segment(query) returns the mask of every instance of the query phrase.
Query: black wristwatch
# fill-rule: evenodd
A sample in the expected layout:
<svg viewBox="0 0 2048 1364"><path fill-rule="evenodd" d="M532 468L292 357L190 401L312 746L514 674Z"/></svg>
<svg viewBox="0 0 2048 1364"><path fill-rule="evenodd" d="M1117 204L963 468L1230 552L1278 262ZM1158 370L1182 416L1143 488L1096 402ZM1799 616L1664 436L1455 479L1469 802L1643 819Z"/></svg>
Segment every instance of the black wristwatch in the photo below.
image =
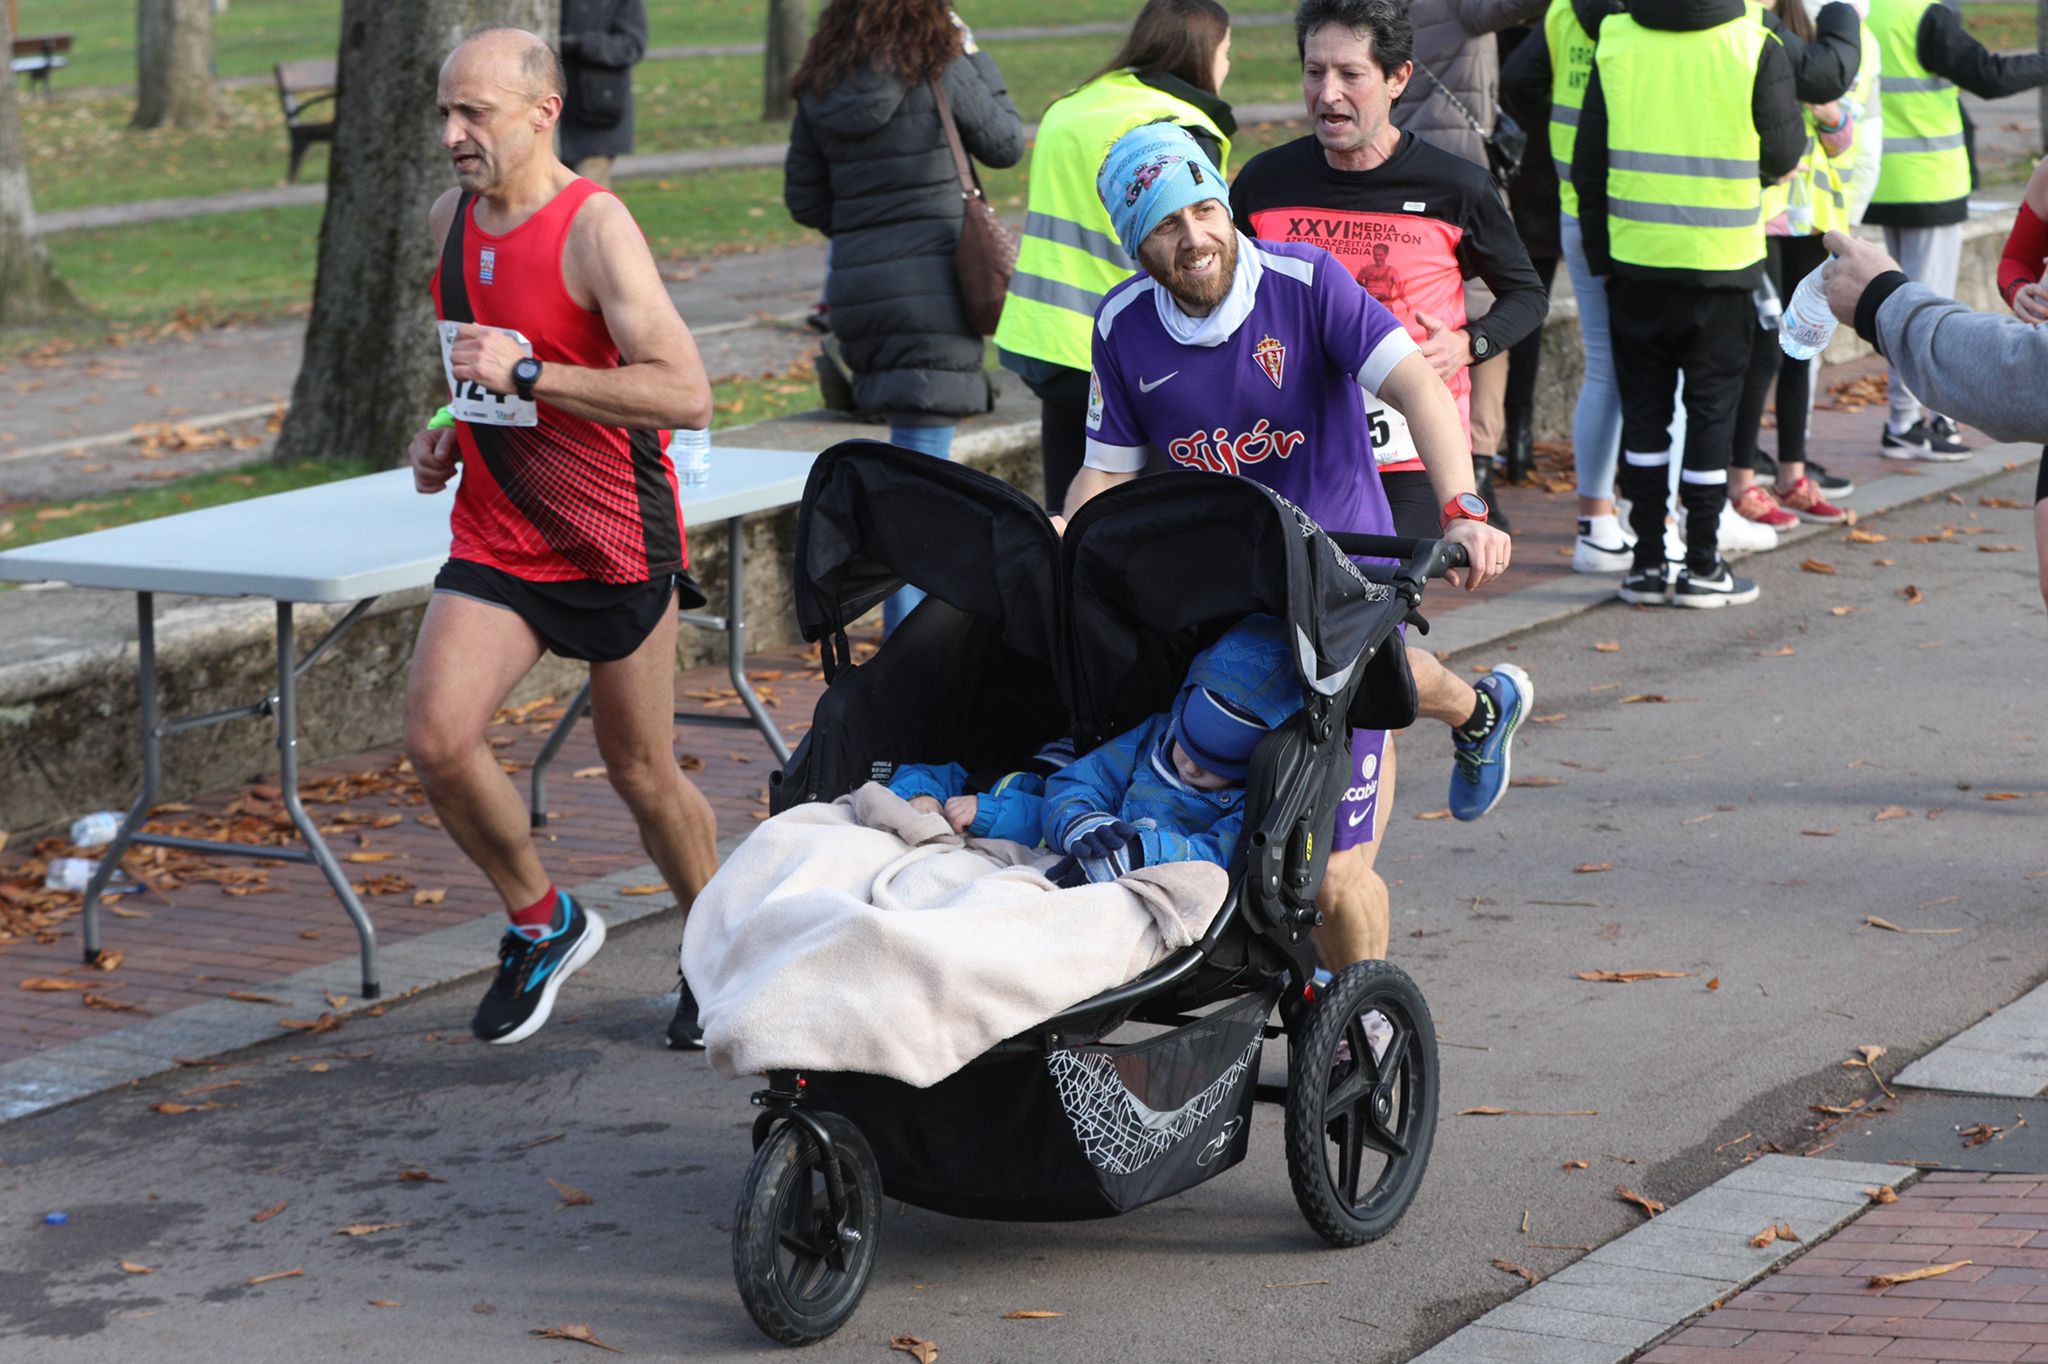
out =
<svg viewBox="0 0 2048 1364"><path fill-rule="evenodd" d="M511 371L513 382L519 398L525 401L532 401L534 397L533 390L542 373L542 362L535 358L529 356L523 357L514 364Z"/></svg>
<svg viewBox="0 0 2048 1364"><path fill-rule="evenodd" d="M1467 331L1470 338L1470 348L1475 362L1485 361L1493 354L1493 345L1485 335Z"/></svg>

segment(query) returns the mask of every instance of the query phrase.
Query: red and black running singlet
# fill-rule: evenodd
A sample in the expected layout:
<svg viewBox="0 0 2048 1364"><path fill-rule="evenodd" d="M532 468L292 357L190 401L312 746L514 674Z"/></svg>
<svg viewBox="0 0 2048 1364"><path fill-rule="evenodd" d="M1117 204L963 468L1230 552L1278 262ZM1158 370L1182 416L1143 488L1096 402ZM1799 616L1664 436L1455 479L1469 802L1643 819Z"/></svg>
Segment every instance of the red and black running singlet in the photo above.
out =
<svg viewBox="0 0 2048 1364"><path fill-rule="evenodd" d="M677 481L666 451L666 433L605 425L538 401L538 425L525 428L456 424L463 470L451 518L453 558L482 563L527 581L554 582L586 579L615 584L643 582L683 568L687 563ZM579 177L524 223L503 234L487 234L474 223L474 195L462 193L431 288L439 319L517 329L541 361L597 369L618 366L621 357L601 315L576 304L564 284L561 261L570 226L586 199L605 190Z"/></svg>
<svg viewBox="0 0 2048 1364"><path fill-rule="evenodd" d="M1241 231L1260 240L1313 244L1333 254L1368 292L1398 317L1418 342L1426 338L1416 314L1428 312L1454 329L1468 325L1463 288L1466 277L1481 277L1497 296L1495 306L1472 330L1484 332L1499 353L1542 323L1548 300L1510 218L1486 171L1404 131L1392 156L1369 172L1332 169L1312 134L1260 154L1246 164L1231 189L1232 210ZM1448 381L1469 437L1470 376L1461 368ZM1419 459L1380 464L1383 471L1423 468Z"/></svg>

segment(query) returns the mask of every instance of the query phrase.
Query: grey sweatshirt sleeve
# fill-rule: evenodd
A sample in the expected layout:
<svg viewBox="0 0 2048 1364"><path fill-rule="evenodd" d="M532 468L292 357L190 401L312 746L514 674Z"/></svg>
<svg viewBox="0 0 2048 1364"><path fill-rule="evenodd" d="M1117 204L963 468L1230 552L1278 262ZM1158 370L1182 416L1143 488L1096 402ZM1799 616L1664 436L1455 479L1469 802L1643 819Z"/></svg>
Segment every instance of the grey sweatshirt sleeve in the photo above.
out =
<svg viewBox="0 0 2048 1364"><path fill-rule="evenodd" d="M2048 328L2036 328L2009 316L1979 313L1914 282L1898 286L1877 310L1875 331L1878 347L1903 376L1912 392L1931 408L1979 428L2000 441L2048 442L2048 390L2036 383L2015 383L2015 376L2048 374Z"/></svg>

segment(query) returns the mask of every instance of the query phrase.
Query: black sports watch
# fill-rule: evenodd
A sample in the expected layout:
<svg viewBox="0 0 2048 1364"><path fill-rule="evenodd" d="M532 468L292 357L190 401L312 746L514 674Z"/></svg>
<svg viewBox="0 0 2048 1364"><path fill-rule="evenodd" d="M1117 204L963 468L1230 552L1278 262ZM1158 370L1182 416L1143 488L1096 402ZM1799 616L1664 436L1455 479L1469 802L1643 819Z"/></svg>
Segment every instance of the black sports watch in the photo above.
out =
<svg viewBox="0 0 2048 1364"><path fill-rule="evenodd" d="M1489 339L1483 334L1467 331L1470 338L1470 348L1475 361L1484 361L1492 355L1494 350L1493 346Z"/></svg>
<svg viewBox="0 0 2048 1364"><path fill-rule="evenodd" d="M531 356L523 357L514 364L511 371L513 382L519 398L525 401L532 401L534 397L533 388L542 374L542 362Z"/></svg>

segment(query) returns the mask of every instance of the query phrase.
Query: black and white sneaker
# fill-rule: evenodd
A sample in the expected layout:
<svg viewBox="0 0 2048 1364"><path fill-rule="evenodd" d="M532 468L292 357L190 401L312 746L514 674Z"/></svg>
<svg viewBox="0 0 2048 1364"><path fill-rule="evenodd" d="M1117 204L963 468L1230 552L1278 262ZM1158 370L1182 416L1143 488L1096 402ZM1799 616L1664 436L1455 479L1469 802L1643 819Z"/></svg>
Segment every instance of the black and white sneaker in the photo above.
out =
<svg viewBox="0 0 2048 1364"><path fill-rule="evenodd" d="M1954 438L1954 424L1948 423L1948 433L1937 443L1926 421L1916 421L1906 432L1894 433L1887 424L1883 431L1879 454L1888 459L1939 462L1959 462L1970 457L1971 452ZM1937 418L1938 422L1947 423L1946 418Z"/></svg>
<svg viewBox="0 0 2048 1364"><path fill-rule="evenodd" d="M1968 458L1972 451L1961 439L1957 424L1949 417L1936 414L1926 422L1929 445L1935 459L1959 460Z"/></svg>
<svg viewBox="0 0 2048 1364"><path fill-rule="evenodd" d="M472 1031L479 1040L495 1044L514 1044L534 1034L549 1020L560 985L595 956L607 937L604 922L595 914L586 911L566 893L561 893L561 923L537 942L509 929L500 942L498 975L473 1016Z"/></svg>
<svg viewBox="0 0 2048 1364"><path fill-rule="evenodd" d="M1670 603L1671 588L1665 565L1660 563L1652 566L1631 568L1617 592L1622 601L1632 604L1663 606Z"/></svg>
<svg viewBox="0 0 2048 1364"><path fill-rule="evenodd" d="M666 1031L666 1045L673 1050L702 1050L705 1045L697 1002L686 980L679 975L677 1009Z"/></svg>
<svg viewBox="0 0 2048 1364"><path fill-rule="evenodd" d="M1830 473L1819 461L1809 460L1806 465L1806 474L1820 490L1824 497L1830 500L1847 497L1853 493L1856 486L1850 479Z"/></svg>
<svg viewBox="0 0 2048 1364"><path fill-rule="evenodd" d="M1688 567L1681 569L1672 592L1672 605L1680 607L1706 609L1754 602L1760 594L1755 582L1733 575L1725 560L1717 560L1712 574L1701 574Z"/></svg>

